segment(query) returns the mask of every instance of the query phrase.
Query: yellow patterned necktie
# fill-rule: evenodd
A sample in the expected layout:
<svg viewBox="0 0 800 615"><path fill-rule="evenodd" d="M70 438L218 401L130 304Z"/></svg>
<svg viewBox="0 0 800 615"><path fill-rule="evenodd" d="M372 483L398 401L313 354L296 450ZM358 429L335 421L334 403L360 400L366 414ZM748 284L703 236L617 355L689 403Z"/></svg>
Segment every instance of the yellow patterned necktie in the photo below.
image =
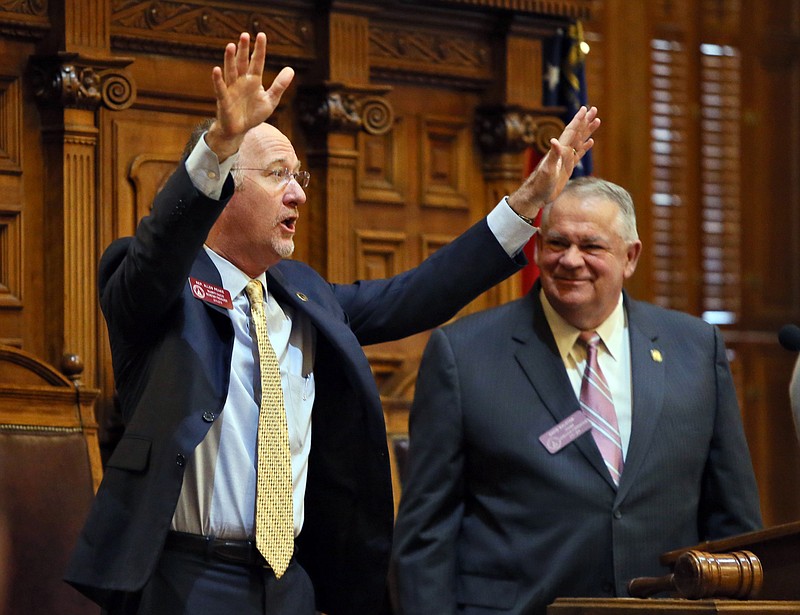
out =
<svg viewBox="0 0 800 615"><path fill-rule="evenodd" d="M273 570L277 578L281 578L286 569L293 554L294 544L291 459L288 434L278 360L268 336L261 281L251 279L245 288L251 307L251 314L257 341L261 378L261 397L258 426L257 447L256 528L256 546Z"/></svg>

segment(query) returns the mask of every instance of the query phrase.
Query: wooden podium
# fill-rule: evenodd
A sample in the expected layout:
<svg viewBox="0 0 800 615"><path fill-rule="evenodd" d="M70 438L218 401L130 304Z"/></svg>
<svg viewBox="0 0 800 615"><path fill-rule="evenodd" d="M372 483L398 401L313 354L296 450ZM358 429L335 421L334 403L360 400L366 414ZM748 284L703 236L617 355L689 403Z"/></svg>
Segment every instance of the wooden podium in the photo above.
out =
<svg viewBox="0 0 800 615"><path fill-rule="evenodd" d="M660 558L661 563L671 568L672 573L663 577L633 579L629 584L629 590L633 598L560 598L548 607L548 615L643 615L651 613L662 615L747 613L751 614L791 613L800 614L800 521L715 541L711 541L665 553ZM646 597L657 593L671 595L668 599Z"/></svg>
<svg viewBox="0 0 800 615"><path fill-rule="evenodd" d="M733 599L721 599L699 600L671 599L604 598L559 598L547 608L548 615L715 615L745 615L800 614L800 601L744 601Z"/></svg>

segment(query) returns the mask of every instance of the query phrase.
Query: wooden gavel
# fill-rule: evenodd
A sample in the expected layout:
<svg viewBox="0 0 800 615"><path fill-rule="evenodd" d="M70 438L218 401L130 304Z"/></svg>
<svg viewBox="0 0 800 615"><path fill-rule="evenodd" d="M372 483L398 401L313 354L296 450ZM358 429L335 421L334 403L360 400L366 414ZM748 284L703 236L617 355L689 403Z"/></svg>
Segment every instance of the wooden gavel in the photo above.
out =
<svg viewBox="0 0 800 615"><path fill-rule="evenodd" d="M672 573L662 577L644 577L632 579L628 585L628 591L632 597L646 598L661 592L670 592L687 599L699 599L717 597L748 599L756 597L760 592L763 581L763 572L761 563L757 556L749 551L739 551L727 553L710 553L697 550L690 550L680 555L674 564Z"/></svg>

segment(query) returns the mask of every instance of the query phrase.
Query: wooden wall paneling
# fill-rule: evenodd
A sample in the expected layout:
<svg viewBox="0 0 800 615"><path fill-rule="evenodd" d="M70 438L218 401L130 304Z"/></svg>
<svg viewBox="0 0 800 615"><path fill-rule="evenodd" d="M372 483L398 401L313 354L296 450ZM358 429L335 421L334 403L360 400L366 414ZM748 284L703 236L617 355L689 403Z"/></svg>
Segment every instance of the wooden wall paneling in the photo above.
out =
<svg viewBox="0 0 800 615"><path fill-rule="evenodd" d="M489 48L484 36L466 36L460 28L446 26L434 15L427 15L423 9L412 24L401 12L372 17L370 28L370 74L374 84L390 88L385 97L394 115L391 130L379 140L363 133L359 135L360 149L370 157L362 162L374 169L373 178L384 177L384 190L376 192L374 180L361 188L356 205L358 224L372 233L388 233L390 237L402 238L408 266L416 264L453 238L479 216L484 206L479 200L480 173L475 159L472 126L473 109L478 99L466 81L486 81ZM367 347L366 351L376 377L384 406L396 507L400 496L400 468L407 435L408 412L418 365L428 334L424 333L397 342ZM435 235L441 239L437 242L424 240Z"/></svg>
<svg viewBox="0 0 800 615"><path fill-rule="evenodd" d="M800 519L800 502L797 497L800 474L796 436L791 422L787 389L796 354L784 351L776 344L776 333L784 323L800 322L800 158L800 88L800 5L790 0L767 3L745 0L742 5L741 23L748 30L742 37L742 204L741 251L743 255L741 317L736 333L748 339L763 337L764 342L748 349L752 362L743 366L747 371L747 386L758 393L757 399L745 398L745 413L757 415L748 426L748 438L755 434L755 458L766 522L774 523Z"/></svg>
<svg viewBox="0 0 800 615"><path fill-rule="evenodd" d="M776 344L773 334L731 333L727 344L732 355L731 364L743 413L743 419L759 486L765 527L798 520L800 508L800 446L789 406L788 387L792 369L795 353L790 353Z"/></svg>
<svg viewBox="0 0 800 615"><path fill-rule="evenodd" d="M734 324L724 327L725 339L732 351L731 362L761 493L766 524L800 517L800 505L794 496L800 471L796 458L796 438L789 418L787 387L795 355L779 349L774 335L783 323L800 321L800 279L797 255L800 250L800 216L799 199L800 170L797 147L779 148L776 144L796 144L800 126L800 77L797 58L800 6L791 0L761 3L756 0L711 0L700 4L684 1L628 2L624 0L595 0L597 20L585 24L595 42L586 61L591 83L599 82L604 124L599 131L595 150L596 173L628 188L635 199L644 252L637 272L627 286L637 297L652 301L657 292L658 262L652 249L684 245L684 253L671 255L676 259L670 269L692 273L668 292L671 303L699 316L706 290L701 275L703 264L700 206L704 195L699 162L689 160L700 155L697 109L688 108L680 157L697 168L682 168L676 179L685 189L684 199L692 211L670 213L665 220L673 225L660 240L661 222L655 219L650 204L653 176L650 91L654 86L650 73L650 39L657 37L686 44L687 72L676 80L681 88L699 87L698 42L738 45L741 53L741 237L738 249L742 257L741 309Z"/></svg>
<svg viewBox="0 0 800 615"><path fill-rule="evenodd" d="M22 134L23 124L22 120L23 108L22 92L20 79L15 75L10 75L0 78L0 173L5 175L20 176L22 171Z"/></svg>
<svg viewBox="0 0 800 615"><path fill-rule="evenodd" d="M332 282L344 282L353 279L354 239L352 233L352 220L356 182L355 176L358 157L356 135L363 125L361 102L364 97L372 94L379 95L384 91L369 87L368 44L369 21L365 16L331 9L329 14L321 15L316 25L320 45L327 45L321 55L324 59L310 72L309 79L315 80L298 92L301 120L308 135L308 163L313 175L319 178L313 191L308 193L308 211L312 232L317 238L310 256L310 263Z"/></svg>
<svg viewBox="0 0 800 615"><path fill-rule="evenodd" d="M476 109L475 126L475 138L480 147L485 206L489 208L514 191L524 179L523 154L526 148L532 148L540 155L548 151L550 138L558 136L565 126L558 116L560 109L542 109L542 37L554 33L542 26L534 28L530 23L514 23L508 30L504 43L495 50L497 62L505 67L505 81L491 89L492 93L488 103ZM490 306L504 303L520 296L519 280L511 278L489 291Z"/></svg>
<svg viewBox="0 0 800 615"><path fill-rule="evenodd" d="M406 234L402 232L361 230L355 229L356 247L356 278L365 280L387 278L403 272L408 268L405 250L408 239Z"/></svg>
<svg viewBox="0 0 800 615"><path fill-rule="evenodd" d="M455 116L422 115L420 131L416 138L420 148L420 163L419 172L420 178L418 200L422 207L447 208L469 210L468 175L468 155L472 148L472 133L464 118Z"/></svg>
<svg viewBox="0 0 800 615"><path fill-rule="evenodd" d="M744 203L742 237L744 254L742 312L743 324L748 327L776 330L785 322L800 322L800 220L800 151L796 144L800 142L800 4L787 1L773 3L743 2L746 11L743 20L752 31L743 38L742 139L742 198Z"/></svg>
<svg viewBox="0 0 800 615"><path fill-rule="evenodd" d="M564 125L550 111L541 109L541 37L555 26L488 18L476 20L474 15L463 14L456 18L421 12L411 27L405 17L389 12L376 17L371 25L371 74L373 81L393 87L386 96L396 116L390 146L366 148L369 140L361 133L359 141L374 158L375 179L390 176L402 178L401 183L383 181L383 193L362 191L356 205L356 221L371 228L393 229L407 235L411 264L421 261L487 213L503 196L513 191L522 182L523 152L531 144L545 151L550 136L557 136ZM397 343L370 347L366 350L377 379L385 410L396 504L400 493L400 467L406 447L408 413L418 364L429 335L424 333ZM455 318L519 297L519 281L512 278L466 306Z"/></svg>
<svg viewBox="0 0 800 615"><path fill-rule="evenodd" d="M0 185L9 187L0 206L6 226L0 237L0 284L14 292L0 293L0 338L12 341L37 340L46 361L58 363L62 354L78 354L86 364L84 379L102 385L101 407L111 407L113 381L104 325L96 303L96 265L102 250L117 236L130 234L179 156L191 124L214 111L209 69L220 62L222 46L243 31L266 30L269 36L268 67L274 72L287 63L297 68L296 82L273 122L289 135L314 176L296 253L333 281L348 281L415 264L444 236L452 236L485 214L498 198L518 185L522 151L504 154L487 165L474 140L475 109L483 104L525 105L528 92L539 109L540 35L571 17L586 16L590 0L469 1L319 3L288 0L261 5L213 0L181 2L138 0L66 0L48 3L25 2L0 5L0 30L35 50L26 79L28 91L16 92L22 69L4 70L9 56L0 65ZM375 369L390 397L409 399L424 334L390 347L374 349ZM24 115L22 124L37 138L26 154L19 136L23 164L3 169L15 155L9 112ZM509 283L479 299L466 311L485 308L517 295L516 287ZM30 242L20 228L46 230L42 244ZM26 196L18 178L29 188L45 184L51 189ZM22 258L13 258L17 233L22 234ZM27 202L39 208L24 226ZM502 71L494 62L501 47ZM23 304L30 299L38 306L32 310ZM527 133L534 131L523 113Z"/></svg>
<svg viewBox="0 0 800 615"><path fill-rule="evenodd" d="M95 334L96 294L94 290L97 251L95 244L95 151L97 132L92 111L80 109L64 109L54 121L42 127L42 137L45 150L45 167L48 185L54 188L45 194L46 252L46 264L45 277L48 281L44 323L49 357L58 357L64 353L74 353L86 358L87 374L93 374L96 359Z"/></svg>
<svg viewBox="0 0 800 615"><path fill-rule="evenodd" d="M419 181L414 171L417 167L418 153L410 144L416 142L414 118L394 115L396 100L393 92L386 96L392 115L388 130L379 134L359 133L357 138L359 155L354 204L354 235L356 240L357 268L355 275L356 279L375 279L402 272L420 261L420 255L413 238L416 203L413 196ZM374 345L365 349L383 399L387 424L403 425L402 420L398 421L397 412L407 412L407 406L392 403L395 397L407 392L399 388L402 375L413 369L418 353L411 341L407 339L396 342ZM389 434L390 455L394 455L393 436Z"/></svg>
<svg viewBox="0 0 800 615"><path fill-rule="evenodd" d="M0 208L0 311L11 316L14 320L18 320L23 303L23 261L24 255L22 225L22 215L23 211L21 178L22 170L22 118L23 106L20 79L10 76L0 80L0 186L2 186ZM22 336L8 336L3 343L22 347Z"/></svg>
<svg viewBox="0 0 800 615"><path fill-rule="evenodd" d="M652 273L654 256L651 242L647 239L653 232L650 216L647 211L650 203L650 166L649 47L650 29L647 19L647 10L649 3L624 0L595 0L591 17L585 24L586 37L592 46L585 62L590 103L597 106L603 123L597 133L593 150L594 174L619 184L626 188L631 194L637 209L637 224L644 247L635 275L626 283L626 288L636 297L646 299L653 297Z"/></svg>
<svg viewBox="0 0 800 615"><path fill-rule="evenodd" d="M40 107L44 168L50 189L46 191L44 199L46 252L44 327L47 360L57 364L63 354L77 354L85 364L88 383L94 384L96 377L97 353L96 293L94 287L97 250L96 222L97 148L98 131L95 112L101 106L121 110L132 103L135 87L125 70L129 60L110 57L108 27L108 6L106 0L68 0L53 3L49 6L54 33L41 47L42 54L31 58L30 79Z"/></svg>
<svg viewBox="0 0 800 615"><path fill-rule="evenodd" d="M44 354L45 336L37 327L42 318L42 300L38 289L30 283L31 276L41 276L42 255L41 199L26 192L26 184L30 178L23 173L27 161L36 161L37 143L31 143L28 131L31 115L25 111L30 95L24 83L27 59L33 48L31 41L16 41L8 34L0 39L0 342L33 352ZM15 31L16 26L9 23L17 15L10 13L0 13L0 32Z"/></svg>
<svg viewBox="0 0 800 615"><path fill-rule="evenodd" d="M392 129L382 134L360 134L358 141L358 162L356 182L356 198L358 202L369 202L402 207L407 197L407 189L405 183L405 160L409 152L404 123L399 119L392 122Z"/></svg>

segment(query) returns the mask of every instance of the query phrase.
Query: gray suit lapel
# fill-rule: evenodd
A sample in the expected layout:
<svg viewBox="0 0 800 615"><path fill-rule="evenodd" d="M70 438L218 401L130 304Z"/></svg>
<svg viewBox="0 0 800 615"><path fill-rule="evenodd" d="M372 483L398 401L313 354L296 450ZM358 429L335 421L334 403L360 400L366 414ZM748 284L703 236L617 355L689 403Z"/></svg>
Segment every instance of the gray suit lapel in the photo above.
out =
<svg viewBox="0 0 800 615"><path fill-rule="evenodd" d="M629 490L642 466L645 457L652 444L663 407L664 380L665 376L664 362L675 358L664 356L658 339L659 331L637 304L626 295L625 300L628 317L631 353L632 387L632 424L628 450L622 475L617 500L621 501Z"/></svg>
<svg viewBox="0 0 800 615"><path fill-rule="evenodd" d="M519 303L523 307L513 338L519 345L515 353L516 359L544 406L554 419L554 425L559 423L579 409L579 405L539 300L538 295L539 284L536 284L524 302ZM573 442L588 461L614 489L614 484L590 432L586 432ZM532 310L534 315L532 324L528 319Z"/></svg>

